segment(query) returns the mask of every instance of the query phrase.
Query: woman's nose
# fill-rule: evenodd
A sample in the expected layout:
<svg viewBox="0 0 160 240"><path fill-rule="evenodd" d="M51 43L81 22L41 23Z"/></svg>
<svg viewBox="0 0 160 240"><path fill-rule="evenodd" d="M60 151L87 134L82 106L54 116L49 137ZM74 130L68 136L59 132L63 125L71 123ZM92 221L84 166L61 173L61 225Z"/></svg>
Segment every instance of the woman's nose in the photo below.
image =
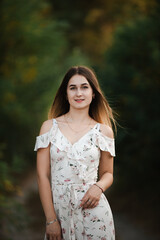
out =
<svg viewBox="0 0 160 240"><path fill-rule="evenodd" d="M82 94L81 89L78 88L76 92L77 96L80 96Z"/></svg>

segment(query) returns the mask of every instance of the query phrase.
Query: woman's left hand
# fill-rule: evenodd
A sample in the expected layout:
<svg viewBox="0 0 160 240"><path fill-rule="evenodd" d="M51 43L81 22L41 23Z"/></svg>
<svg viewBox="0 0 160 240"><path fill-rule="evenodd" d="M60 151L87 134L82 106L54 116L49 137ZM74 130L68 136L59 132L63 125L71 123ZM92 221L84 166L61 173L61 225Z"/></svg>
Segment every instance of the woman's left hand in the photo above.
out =
<svg viewBox="0 0 160 240"><path fill-rule="evenodd" d="M97 206L99 202L102 192L100 188L99 189L96 185L92 185L88 190L83 197L81 201L80 207L82 207L84 209L89 208L93 208Z"/></svg>

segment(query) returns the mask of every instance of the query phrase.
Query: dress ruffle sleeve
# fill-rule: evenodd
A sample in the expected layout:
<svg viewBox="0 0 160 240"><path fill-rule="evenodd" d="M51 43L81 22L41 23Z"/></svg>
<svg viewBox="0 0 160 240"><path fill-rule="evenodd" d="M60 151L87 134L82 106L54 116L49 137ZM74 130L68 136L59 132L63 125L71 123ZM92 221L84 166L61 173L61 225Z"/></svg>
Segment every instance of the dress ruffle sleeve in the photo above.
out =
<svg viewBox="0 0 160 240"><path fill-rule="evenodd" d="M36 141L34 149L34 151L36 151L40 148L44 148L48 147L48 146L50 142L50 131L49 131L45 133L36 137Z"/></svg>
<svg viewBox="0 0 160 240"><path fill-rule="evenodd" d="M110 153L111 155L111 156L115 157L116 156L115 153L115 140L106 136L101 133L98 135L98 144L99 148L103 151L106 151Z"/></svg>

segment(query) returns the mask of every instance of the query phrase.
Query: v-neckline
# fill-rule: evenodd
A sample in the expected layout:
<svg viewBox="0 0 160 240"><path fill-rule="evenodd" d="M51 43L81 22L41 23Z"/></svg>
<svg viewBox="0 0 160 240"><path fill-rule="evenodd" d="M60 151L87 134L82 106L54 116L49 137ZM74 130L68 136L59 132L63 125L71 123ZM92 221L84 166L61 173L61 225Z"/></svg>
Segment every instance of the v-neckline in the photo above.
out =
<svg viewBox="0 0 160 240"><path fill-rule="evenodd" d="M57 128L60 133L72 147L79 142L94 129L95 129L95 127L100 123L97 123L83 135L76 141L73 143L71 143L71 142L62 132L59 127L58 123L56 119L54 119L57 125Z"/></svg>

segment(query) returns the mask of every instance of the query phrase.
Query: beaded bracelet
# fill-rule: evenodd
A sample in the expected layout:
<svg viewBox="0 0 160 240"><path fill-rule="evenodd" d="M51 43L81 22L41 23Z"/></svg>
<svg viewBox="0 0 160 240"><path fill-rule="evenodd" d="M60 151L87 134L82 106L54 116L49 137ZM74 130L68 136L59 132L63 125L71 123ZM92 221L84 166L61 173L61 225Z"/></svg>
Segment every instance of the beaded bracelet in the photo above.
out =
<svg viewBox="0 0 160 240"><path fill-rule="evenodd" d="M57 218L49 222L46 222L46 224L47 226L57 221L58 221Z"/></svg>
<svg viewBox="0 0 160 240"><path fill-rule="evenodd" d="M103 194L104 191L99 185L95 183L94 185L95 185L99 188L100 188Z"/></svg>

